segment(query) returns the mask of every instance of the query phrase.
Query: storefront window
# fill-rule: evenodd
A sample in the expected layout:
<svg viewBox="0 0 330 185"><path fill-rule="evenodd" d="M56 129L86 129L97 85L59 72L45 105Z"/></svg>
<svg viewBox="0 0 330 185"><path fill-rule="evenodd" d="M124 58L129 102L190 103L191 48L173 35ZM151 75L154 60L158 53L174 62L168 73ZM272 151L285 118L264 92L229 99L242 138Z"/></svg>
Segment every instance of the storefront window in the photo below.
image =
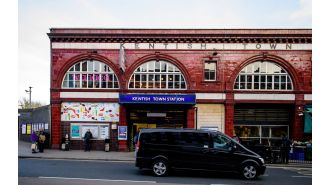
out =
<svg viewBox="0 0 330 185"><path fill-rule="evenodd" d="M179 69L175 66L165 61L150 61L143 64L136 69L134 73L131 77L129 83L129 89L167 89L165 90L172 89L186 89L186 83L183 75Z"/></svg>
<svg viewBox="0 0 330 185"><path fill-rule="evenodd" d="M89 61L82 61L76 64L69 69L66 74L63 80L62 84L62 88L86 88L93 89L106 88L115 89L119 88L117 77L109 66L101 62L92 60L87 60Z"/></svg>
<svg viewBox="0 0 330 185"><path fill-rule="evenodd" d="M291 79L288 73L282 68L276 64L268 61L262 62L255 62L246 66L247 67L243 68L235 80L234 89L239 90L293 90L292 83Z"/></svg>

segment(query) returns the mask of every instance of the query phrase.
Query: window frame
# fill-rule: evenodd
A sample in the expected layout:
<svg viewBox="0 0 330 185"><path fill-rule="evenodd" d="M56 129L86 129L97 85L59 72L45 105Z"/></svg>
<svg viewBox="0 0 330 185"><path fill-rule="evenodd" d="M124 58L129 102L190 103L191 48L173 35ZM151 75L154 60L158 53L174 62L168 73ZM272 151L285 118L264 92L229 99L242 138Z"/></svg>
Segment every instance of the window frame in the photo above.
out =
<svg viewBox="0 0 330 185"><path fill-rule="evenodd" d="M110 66L103 62L98 60L94 60L93 59L89 60L82 60L72 65L67 71L64 76L62 80L61 87L63 89L117 89L121 88L119 83L118 78L114 71ZM83 70L83 64L86 63L86 69ZM73 75L73 80L70 80L69 75ZM76 71L76 66L79 66L79 71ZM79 82L79 86L75 87L77 82ZM72 81L72 87L70 87L70 81ZM95 87L95 85L98 81L98 87ZM111 87L108 87L109 83L112 83ZM92 69L90 69L90 65L92 62ZM103 79L104 75L105 77L105 82ZM105 87L103 87L103 83L105 83ZM98 80L97 81L96 76L98 76ZM89 81L91 75L92 79L90 80ZM96 72L95 69L99 69ZM101 69L104 67L106 69ZM88 86L91 85L91 87ZM78 78L75 77L77 76ZM85 78L86 75L86 80Z"/></svg>
<svg viewBox="0 0 330 185"><path fill-rule="evenodd" d="M257 61L250 63L243 68L238 74L235 79L233 88L234 90L255 91L292 91L294 90L293 83L292 79L290 75L283 67L276 63L271 61ZM248 88L248 84L251 83L247 81L248 76L252 76L251 84L251 88ZM270 76L272 80L271 83L271 88L268 88L271 82L267 82ZM255 67L256 66L259 65L259 69L257 73ZM281 81L282 77L285 77L285 81L284 83ZM255 82L255 77L258 77L258 82ZM263 72L263 65L265 68L265 72ZM243 80L245 81L241 82L241 78L245 79ZM254 88L257 83L258 88ZM278 79L277 83L274 79ZM263 78L264 76L264 81L262 80ZM283 86L281 85L284 85L284 89ZM287 88L290 87L290 89Z"/></svg>
<svg viewBox="0 0 330 185"><path fill-rule="evenodd" d="M135 89L148 90L187 90L187 82L184 75L179 68L170 62L163 60L155 61L157 60L150 60L138 66L134 71L129 80L128 85L128 89L132 89L137 90ZM144 74L146 77L146 81L142 81L142 77ZM140 76L140 81L136 81L136 76ZM162 69L163 66L165 66L165 73ZM151 88L149 88L149 84L153 84ZM153 82L150 82L149 79L153 79ZM150 67L152 71L149 71L149 67ZM146 70L142 70L143 67ZM144 87L144 82L146 83ZM159 70L158 67L156 67L159 66Z"/></svg>
<svg viewBox="0 0 330 185"><path fill-rule="evenodd" d="M216 60L204 60L203 63L203 80L206 82L212 82L217 81L217 71L218 63L217 65L218 61ZM214 75L214 79L206 79L206 66L207 62L209 64L213 63L211 64L215 64ZM210 72L207 73L209 73L208 75L210 76Z"/></svg>

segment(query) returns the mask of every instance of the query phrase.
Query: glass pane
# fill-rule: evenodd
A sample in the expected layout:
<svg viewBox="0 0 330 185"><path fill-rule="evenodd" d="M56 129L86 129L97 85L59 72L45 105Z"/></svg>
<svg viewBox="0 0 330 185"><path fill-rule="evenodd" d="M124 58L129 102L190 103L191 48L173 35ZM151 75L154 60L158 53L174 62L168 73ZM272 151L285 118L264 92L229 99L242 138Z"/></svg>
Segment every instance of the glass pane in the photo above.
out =
<svg viewBox="0 0 330 185"><path fill-rule="evenodd" d="M141 72L147 72L147 64L146 63L142 65L140 67Z"/></svg>
<svg viewBox="0 0 330 185"><path fill-rule="evenodd" d="M99 88L100 86L100 74L94 74L94 88Z"/></svg>
<svg viewBox="0 0 330 185"><path fill-rule="evenodd" d="M245 82L245 78L246 80L245 75L240 75L240 82L242 82L240 83Z"/></svg>
<svg viewBox="0 0 330 185"><path fill-rule="evenodd" d="M252 83L247 83L247 89L252 89Z"/></svg>
<svg viewBox="0 0 330 185"><path fill-rule="evenodd" d="M75 78L74 76L75 80L75 88L80 88L80 74L75 74Z"/></svg>
<svg viewBox="0 0 330 185"><path fill-rule="evenodd" d="M247 75L247 82L250 82L251 84L252 80L252 75Z"/></svg>
<svg viewBox="0 0 330 185"><path fill-rule="evenodd" d="M101 67L101 72L106 72L107 68L107 65L106 65L102 63L100 63Z"/></svg>
<svg viewBox="0 0 330 185"><path fill-rule="evenodd" d="M160 88L160 75L155 75L155 88Z"/></svg>
<svg viewBox="0 0 330 185"><path fill-rule="evenodd" d="M167 66L168 65L164 62L161 62L161 72L166 72Z"/></svg>
<svg viewBox="0 0 330 185"><path fill-rule="evenodd" d="M239 89L239 83L235 83L234 88L235 89Z"/></svg>
<svg viewBox="0 0 330 185"><path fill-rule="evenodd" d="M260 83L260 89L266 89L266 83Z"/></svg>
<svg viewBox="0 0 330 185"><path fill-rule="evenodd" d="M281 83L281 90L286 90L286 83Z"/></svg>
<svg viewBox="0 0 330 185"><path fill-rule="evenodd" d="M148 88L154 88L154 79L155 81L154 76L153 74L149 74L148 77Z"/></svg>
<svg viewBox="0 0 330 185"><path fill-rule="evenodd" d="M259 130L259 126L234 126L235 134L240 137L244 138L255 137L260 137Z"/></svg>
<svg viewBox="0 0 330 185"><path fill-rule="evenodd" d="M93 66L94 62L92 61L88 61L88 71L92 72L93 70Z"/></svg>
<svg viewBox="0 0 330 185"><path fill-rule="evenodd" d="M172 64L168 64L168 72L174 72L174 66Z"/></svg>
<svg viewBox="0 0 330 185"><path fill-rule="evenodd" d="M180 72L180 70L176 67L174 67L175 72Z"/></svg>
<svg viewBox="0 0 330 185"><path fill-rule="evenodd" d="M275 75L274 78L274 82L279 82L279 76Z"/></svg>
<svg viewBox="0 0 330 185"><path fill-rule="evenodd" d="M274 83L274 89L279 89L279 83Z"/></svg>
<svg viewBox="0 0 330 185"><path fill-rule="evenodd" d="M209 76L210 74L209 79L211 80L215 80L215 72L213 71L214 72L210 72L210 73Z"/></svg>
<svg viewBox="0 0 330 185"><path fill-rule="evenodd" d="M73 88L74 87L73 84L74 81L69 81L69 88Z"/></svg>
<svg viewBox="0 0 330 185"><path fill-rule="evenodd" d="M75 66L75 71L78 72L80 71L80 63L77 63Z"/></svg>
<svg viewBox="0 0 330 185"><path fill-rule="evenodd" d="M93 74L88 74L88 88L93 88Z"/></svg>
<svg viewBox="0 0 330 185"><path fill-rule="evenodd" d="M255 62L253 65L254 69L254 73L260 73L260 62Z"/></svg>
<svg viewBox="0 0 330 185"><path fill-rule="evenodd" d="M283 134L286 135L288 135L288 126L279 126L275 127L272 127L271 129L271 133L272 133L271 137L276 137L281 138Z"/></svg>
<svg viewBox="0 0 330 185"><path fill-rule="evenodd" d="M154 62L149 62L148 65L148 71L150 72L154 72L155 68L155 66Z"/></svg>
<svg viewBox="0 0 330 185"><path fill-rule="evenodd" d="M266 62L261 62L260 69L260 73L266 73Z"/></svg>
<svg viewBox="0 0 330 185"><path fill-rule="evenodd" d="M115 81L114 84L114 88L119 88L119 84L118 81Z"/></svg>
<svg viewBox="0 0 330 185"><path fill-rule="evenodd" d="M174 82L174 78L173 75L168 75L168 88L173 88L174 87L174 83L172 82Z"/></svg>
<svg viewBox="0 0 330 185"><path fill-rule="evenodd" d="M270 136L270 132L269 134L270 131L270 128L268 127L266 127L262 126L262 136L260 137L269 137Z"/></svg>
<svg viewBox="0 0 330 185"><path fill-rule="evenodd" d="M254 85L254 89L258 90L259 88L259 82L256 83L255 81Z"/></svg>
<svg viewBox="0 0 330 185"><path fill-rule="evenodd" d="M113 83L113 75L112 74L108 74L107 77L108 77L107 80L107 88L114 88Z"/></svg>
<svg viewBox="0 0 330 185"><path fill-rule="evenodd" d="M132 81L130 81L129 86L129 88L134 88L134 82Z"/></svg>
<svg viewBox="0 0 330 185"><path fill-rule="evenodd" d="M155 72L160 72L160 62L155 62Z"/></svg>
<svg viewBox="0 0 330 185"><path fill-rule="evenodd" d="M101 77L101 88L106 88L106 81L107 77L106 79L106 74L102 74Z"/></svg>
<svg viewBox="0 0 330 185"><path fill-rule="evenodd" d="M286 83L286 76L281 76L280 81L281 79L281 83L284 83L282 82Z"/></svg>
<svg viewBox="0 0 330 185"><path fill-rule="evenodd" d="M251 64L246 67L247 71L247 73L252 73L252 65Z"/></svg>
<svg viewBox="0 0 330 185"><path fill-rule="evenodd" d="M95 61L94 64L94 72L100 72L100 62Z"/></svg>
<svg viewBox="0 0 330 185"><path fill-rule="evenodd" d="M292 90L292 84L291 83L287 83L287 90Z"/></svg>
<svg viewBox="0 0 330 185"><path fill-rule="evenodd" d="M74 66L72 66L69 71L74 71Z"/></svg>
<svg viewBox="0 0 330 185"><path fill-rule="evenodd" d="M68 81L64 80L62 86L63 88L67 88L69 84Z"/></svg>
<svg viewBox="0 0 330 185"><path fill-rule="evenodd" d="M166 88L166 75L161 75L161 88Z"/></svg>
<svg viewBox="0 0 330 185"><path fill-rule="evenodd" d="M281 68L279 66L275 65L273 65L274 73L280 73L281 72Z"/></svg>
<svg viewBox="0 0 330 185"><path fill-rule="evenodd" d="M86 62L82 62L82 71L87 71L87 62L85 61Z"/></svg>
<svg viewBox="0 0 330 185"><path fill-rule="evenodd" d="M69 78L68 80L73 80L73 76L75 75L72 74L68 74Z"/></svg>

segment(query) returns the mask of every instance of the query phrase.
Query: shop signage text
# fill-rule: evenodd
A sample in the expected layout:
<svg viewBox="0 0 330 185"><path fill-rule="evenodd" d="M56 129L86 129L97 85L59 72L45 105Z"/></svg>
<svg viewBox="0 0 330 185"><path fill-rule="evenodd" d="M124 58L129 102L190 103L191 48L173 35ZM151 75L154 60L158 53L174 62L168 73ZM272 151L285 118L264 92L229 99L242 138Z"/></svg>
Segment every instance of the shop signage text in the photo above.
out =
<svg viewBox="0 0 330 185"><path fill-rule="evenodd" d="M312 50L312 44L290 43L78 43L76 42L68 43L52 42L52 49L118 49L122 48L140 50L138 49L157 50L155 49L164 50ZM124 67L124 63L122 63L120 67ZM121 61L124 62L123 55ZM123 50L121 53L123 54Z"/></svg>
<svg viewBox="0 0 330 185"><path fill-rule="evenodd" d="M146 95L138 94L120 94L120 98L119 102L122 103L140 103L159 104L195 104L196 102L196 96L194 95L165 95L145 94Z"/></svg>

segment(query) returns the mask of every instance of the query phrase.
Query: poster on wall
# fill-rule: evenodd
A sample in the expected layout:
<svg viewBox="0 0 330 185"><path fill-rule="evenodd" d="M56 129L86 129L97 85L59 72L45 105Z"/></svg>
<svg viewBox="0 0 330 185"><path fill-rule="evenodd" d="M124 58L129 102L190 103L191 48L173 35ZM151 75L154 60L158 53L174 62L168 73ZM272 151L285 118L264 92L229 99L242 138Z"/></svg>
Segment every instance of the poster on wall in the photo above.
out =
<svg viewBox="0 0 330 185"><path fill-rule="evenodd" d="M107 126L100 126L100 138L103 139L108 139L109 137L109 127Z"/></svg>
<svg viewBox="0 0 330 185"><path fill-rule="evenodd" d="M81 128L81 135L82 139L89 128L92 134L94 140L95 139L99 137L98 126L96 125L97 126L91 125L82 125Z"/></svg>
<svg viewBox="0 0 330 185"><path fill-rule="evenodd" d="M127 126L118 126L118 140L127 140Z"/></svg>
<svg viewBox="0 0 330 185"><path fill-rule="evenodd" d="M26 124L22 124L22 134L26 134Z"/></svg>
<svg viewBox="0 0 330 185"><path fill-rule="evenodd" d="M80 126L78 125L72 125L71 128L71 138L80 138Z"/></svg>
<svg viewBox="0 0 330 185"><path fill-rule="evenodd" d="M27 132L25 133L30 134L31 134L31 124L27 124Z"/></svg>
<svg viewBox="0 0 330 185"><path fill-rule="evenodd" d="M61 121L92 121L111 122L119 122L119 104L117 103L89 103L69 102L65 102L61 104Z"/></svg>

